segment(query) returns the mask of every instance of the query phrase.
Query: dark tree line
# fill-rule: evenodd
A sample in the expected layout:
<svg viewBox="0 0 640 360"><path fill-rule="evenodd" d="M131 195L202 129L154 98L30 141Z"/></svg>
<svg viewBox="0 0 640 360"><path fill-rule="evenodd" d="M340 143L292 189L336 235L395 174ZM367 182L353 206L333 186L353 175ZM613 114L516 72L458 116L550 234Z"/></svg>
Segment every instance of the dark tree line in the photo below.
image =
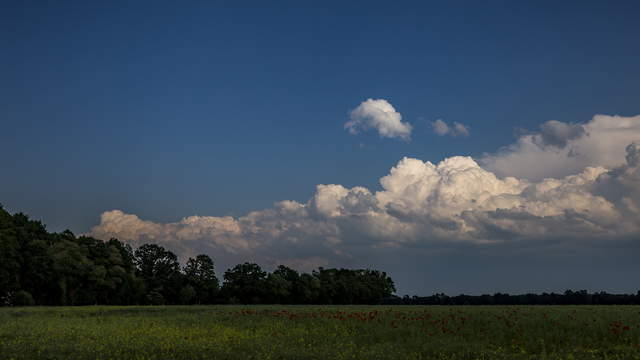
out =
<svg viewBox="0 0 640 360"><path fill-rule="evenodd" d="M10 214L0 206L0 305L77 305L100 304L113 305L156 304L205 304L228 303L256 304L265 303L296 304L375 304L395 292L394 282L386 273L374 270L328 269L320 268L310 274L302 273L282 265L270 273L251 263L240 264L226 271L221 285L216 275L213 261L207 254L190 258L182 268L175 254L155 244L146 244L134 249L116 239L104 241L84 236L77 237L69 231L49 233L41 222L31 220L22 213Z"/></svg>
<svg viewBox="0 0 640 360"><path fill-rule="evenodd" d="M552 293L512 295L500 293L476 296L468 295L448 296L442 293L424 297L394 297L395 288L393 281L386 273L374 270L327 269L321 268L310 273L301 273L282 265L269 274L258 265L250 263L239 264L225 272L221 284L216 276L213 261L207 254L190 258L182 268L175 254L155 244L145 244L134 250L130 246L115 239L104 241L84 236L77 237L69 231L49 233L41 222L31 220L22 213L10 214L0 206L0 305L80 305L95 304L120 305L171 304L337 304L442 305L495 305L640 304L640 291L636 294L609 294L604 292L590 293L584 290L576 291L567 290L562 294Z"/></svg>
<svg viewBox="0 0 640 360"><path fill-rule="evenodd" d="M635 294L612 294L604 292L589 293L585 290L574 291L567 290L561 294L556 293L528 294L511 295L502 293L498 293L491 295L466 295L448 296L442 293L424 297L415 296L411 297L407 296L401 297L393 296L383 299L380 303L391 305L640 305L640 290Z"/></svg>

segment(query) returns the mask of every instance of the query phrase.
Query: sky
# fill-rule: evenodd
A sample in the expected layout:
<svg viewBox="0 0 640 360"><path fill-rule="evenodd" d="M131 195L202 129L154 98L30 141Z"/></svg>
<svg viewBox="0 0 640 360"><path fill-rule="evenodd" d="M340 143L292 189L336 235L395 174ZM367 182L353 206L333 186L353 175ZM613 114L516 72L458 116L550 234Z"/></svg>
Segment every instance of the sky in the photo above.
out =
<svg viewBox="0 0 640 360"><path fill-rule="evenodd" d="M323 2L168 1L58 2L9 1L0 7L0 203L10 212L24 212L46 224L50 231L70 230L104 239L116 237L135 246L154 241L177 253L182 260L199 253L211 254L219 273L239 262L254 261L269 269L282 263L303 271L323 267L376 268L390 273L400 294L534 292L580 289L631 292L639 291L640 220L640 2L577 1Z"/></svg>

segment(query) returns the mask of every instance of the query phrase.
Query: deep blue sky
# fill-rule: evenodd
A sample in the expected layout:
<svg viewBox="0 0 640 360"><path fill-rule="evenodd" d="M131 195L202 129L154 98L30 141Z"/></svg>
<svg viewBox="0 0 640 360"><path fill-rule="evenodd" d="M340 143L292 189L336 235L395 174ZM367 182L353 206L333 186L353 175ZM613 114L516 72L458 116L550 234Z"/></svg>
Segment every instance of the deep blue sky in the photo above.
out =
<svg viewBox="0 0 640 360"><path fill-rule="evenodd" d="M452 155L478 156L512 143L519 128L536 129L544 121L585 122L598 113L632 116L640 112L637 87L640 82L640 3L636 1L546 1L354 2L248 2L178 1L51 2L9 1L0 5L0 201L10 211L23 211L47 224L50 230L89 231L104 210L119 209L156 222L176 221L188 215L242 215L287 198L303 202L314 194L316 184L331 183L379 189L378 179L405 155L435 162ZM374 132L351 136L343 128L350 110L368 98L386 98L414 127L411 142L381 138ZM437 137L427 122L439 119L462 122L472 129L469 138Z"/></svg>

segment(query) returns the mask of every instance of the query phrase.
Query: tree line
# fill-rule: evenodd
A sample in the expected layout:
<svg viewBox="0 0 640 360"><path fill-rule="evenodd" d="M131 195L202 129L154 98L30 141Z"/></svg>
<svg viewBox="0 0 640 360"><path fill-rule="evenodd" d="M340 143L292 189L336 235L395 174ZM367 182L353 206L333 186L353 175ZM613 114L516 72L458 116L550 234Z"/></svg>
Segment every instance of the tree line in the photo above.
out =
<svg viewBox="0 0 640 360"><path fill-rule="evenodd" d="M405 297L391 296L381 300L381 304L392 305L640 305L640 290L635 294L612 294L605 292L598 292L590 293L585 290L574 291L572 290L567 290L563 293L548 293L536 294L532 293L513 295L501 293L478 295L465 295L449 296L443 293L439 293L429 296L403 296Z"/></svg>
<svg viewBox="0 0 640 360"><path fill-rule="evenodd" d="M95 304L118 305L208 304L376 304L395 292L394 282L386 273L368 269L325 269L321 267L311 273L302 273L280 264L273 272L264 271L259 265L252 263L239 264L225 272L221 284L216 276L213 259L204 254L189 258L183 267L174 253L156 244L145 244L136 249L116 239L105 241L85 236L76 236L69 230L59 233L49 233L41 222L32 220L23 213L10 214L0 206L0 306L47 305L90 305Z"/></svg>
<svg viewBox="0 0 640 360"><path fill-rule="evenodd" d="M205 304L375 304L398 305L493 305L640 304L640 290L635 294L611 294L604 292L589 293L585 290L575 291L568 290L561 294L553 293L512 295L501 293L490 295L463 295L451 296L441 293L428 296L396 297L394 283L386 273L374 270L329 269L319 268L311 273L302 273L282 265L269 273L256 264L250 263L239 264L226 271L221 283L216 276L213 259L203 254L188 259L185 265L181 266L175 254L157 244L145 244L136 249L116 239L104 241L85 236L76 236L71 232L49 233L41 222L32 220L23 213L9 214L0 204L0 306L39 305L90 305L95 304L118 305Z"/></svg>

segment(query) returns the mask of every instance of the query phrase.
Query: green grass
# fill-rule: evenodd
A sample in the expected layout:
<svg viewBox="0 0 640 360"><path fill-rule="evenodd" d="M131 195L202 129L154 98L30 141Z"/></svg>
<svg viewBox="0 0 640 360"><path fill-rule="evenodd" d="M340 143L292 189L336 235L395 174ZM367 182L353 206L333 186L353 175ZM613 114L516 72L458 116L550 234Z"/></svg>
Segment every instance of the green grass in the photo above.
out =
<svg viewBox="0 0 640 360"><path fill-rule="evenodd" d="M551 359L640 359L640 306L505 306L452 307L426 306L203 306L180 307L97 307L22 308L0 308L0 359Z"/></svg>

